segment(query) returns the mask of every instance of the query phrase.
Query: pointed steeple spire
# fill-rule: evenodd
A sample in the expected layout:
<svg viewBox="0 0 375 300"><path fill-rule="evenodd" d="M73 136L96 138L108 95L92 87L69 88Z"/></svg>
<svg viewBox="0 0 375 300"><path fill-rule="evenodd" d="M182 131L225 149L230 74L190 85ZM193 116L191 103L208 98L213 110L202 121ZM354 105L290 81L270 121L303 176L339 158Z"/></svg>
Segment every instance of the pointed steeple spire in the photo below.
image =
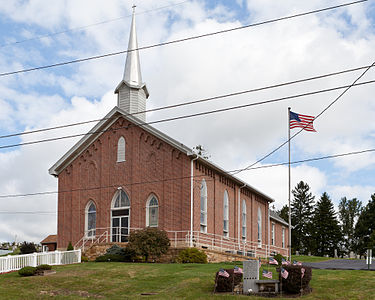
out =
<svg viewBox="0 0 375 300"><path fill-rule="evenodd" d="M146 118L145 113L138 113L146 110L146 101L149 96L149 93L147 89L146 84L142 82L140 63L137 39L135 17L135 5L133 5L133 10L131 27L129 39L128 48L123 78L115 89L115 93L118 94L118 101L117 106L126 112L132 114L137 118L145 122Z"/></svg>
<svg viewBox="0 0 375 300"><path fill-rule="evenodd" d="M132 21L131 26L130 36L129 38L128 49L125 66L123 80L127 83L131 85L142 86L142 80L140 64L139 53L138 48L136 28L135 15L135 5L133 5Z"/></svg>

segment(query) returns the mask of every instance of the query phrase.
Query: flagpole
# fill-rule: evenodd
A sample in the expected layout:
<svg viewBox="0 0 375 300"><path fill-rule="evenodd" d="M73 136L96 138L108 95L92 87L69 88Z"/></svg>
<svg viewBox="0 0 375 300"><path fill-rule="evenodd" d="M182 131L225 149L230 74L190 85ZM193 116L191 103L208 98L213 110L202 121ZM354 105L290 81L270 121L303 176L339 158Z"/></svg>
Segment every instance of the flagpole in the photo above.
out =
<svg viewBox="0 0 375 300"><path fill-rule="evenodd" d="M288 108L288 194L289 214L288 212L289 219L288 217L289 223L289 229L288 233L289 233L288 239L289 247L289 259L291 262L291 257L292 253L291 248L291 172L290 163L291 159L290 142L290 112L291 108L289 106Z"/></svg>

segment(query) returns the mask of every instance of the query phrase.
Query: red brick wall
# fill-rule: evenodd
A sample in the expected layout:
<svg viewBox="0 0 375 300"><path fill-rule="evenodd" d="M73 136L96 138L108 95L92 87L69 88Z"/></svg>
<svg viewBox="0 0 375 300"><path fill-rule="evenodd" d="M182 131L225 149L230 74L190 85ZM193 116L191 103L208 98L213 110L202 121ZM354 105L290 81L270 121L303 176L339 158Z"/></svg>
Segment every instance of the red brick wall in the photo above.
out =
<svg viewBox="0 0 375 300"><path fill-rule="evenodd" d="M95 203L97 212L96 228L110 228L111 202L119 186L128 194L131 203L130 222L130 228L141 228L146 226L146 202L151 194L155 194L159 202L159 228L166 230L190 230L190 158L171 146L149 134L140 127L130 126L127 130L128 121L121 119L111 126L116 129L105 132L63 171L59 175L58 218L58 248L66 248L70 240L74 244L82 238L85 228L85 211L87 203L91 200ZM117 142L122 135L126 141L126 162L117 162Z"/></svg>
<svg viewBox="0 0 375 300"><path fill-rule="evenodd" d="M191 158L168 144L151 135L140 127L133 126L126 120L121 118L107 131L89 145L87 149L59 174L58 219L58 248L66 248L70 240L73 245L83 237L85 228L85 209L90 200L96 204L97 217L96 228L109 228L111 220L111 200L120 186L127 194L131 202L130 223L130 228L144 228L146 224L146 202L153 193L159 200L159 229L175 231L190 231L190 178ZM266 199L248 188L242 188L233 180L201 162L195 161L193 167L194 176L193 187L194 202L193 219L193 231L200 231L200 187L203 177L207 185L207 233L223 236L223 211L224 191L228 191L229 201L229 238L242 238L241 228L242 200L246 200L247 208L247 241L257 243L257 234L258 206L261 210L262 220L262 244L268 244L268 203ZM126 139L126 157L124 162L117 162L117 147L118 139L122 136Z"/></svg>

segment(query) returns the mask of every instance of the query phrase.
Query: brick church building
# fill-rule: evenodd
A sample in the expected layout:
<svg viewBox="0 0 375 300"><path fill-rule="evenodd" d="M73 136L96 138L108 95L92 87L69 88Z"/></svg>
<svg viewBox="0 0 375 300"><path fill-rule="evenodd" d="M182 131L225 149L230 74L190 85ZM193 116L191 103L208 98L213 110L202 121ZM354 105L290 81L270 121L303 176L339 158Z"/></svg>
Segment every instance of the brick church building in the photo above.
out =
<svg viewBox="0 0 375 300"><path fill-rule="evenodd" d="M170 237L172 246L182 245L208 248L251 256L267 256L274 253L288 254L288 224L276 214L270 210L269 206L274 200L245 182L229 174L217 165L193 152L190 148L175 140L146 123L145 110L149 93L146 86L142 81L138 49L127 53L123 78L115 89L117 96L117 105L94 127L49 169L49 173L58 178L58 202L57 249L66 249L69 242L78 247L83 247L89 243L114 242L126 242L130 231L149 226L165 230ZM137 42L134 12L133 15L128 50L137 49Z"/></svg>

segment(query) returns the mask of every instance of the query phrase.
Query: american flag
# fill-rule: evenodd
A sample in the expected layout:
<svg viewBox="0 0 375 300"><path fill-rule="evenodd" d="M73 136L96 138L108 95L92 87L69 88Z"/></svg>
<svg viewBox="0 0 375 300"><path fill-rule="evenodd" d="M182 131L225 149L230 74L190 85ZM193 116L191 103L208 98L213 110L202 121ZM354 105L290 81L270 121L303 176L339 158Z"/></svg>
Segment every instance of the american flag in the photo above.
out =
<svg viewBox="0 0 375 300"><path fill-rule="evenodd" d="M218 275L224 277L228 278L230 276L228 272L223 269L220 269Z"/></svg>
<svg viewBox="0 0 375 300"><path fill-rule="evenodd" d="M298 261L295 261L294 259L293 264L293 265L302 266L302 263Z"/></svg>
<svg viewBox="0 0 375 300"><path fill-rule="evenodd" d="M300 114L290 111L290 129L296 128L298 127L302 128L307 131L316 132L316 131L313 127L313 122L315 118L316 117L305 115Z"/></svg>
<svg viewBox="0 0 375 300"><path fill-rule="evenodd" d="M289 273L288 272L288 271L283 268L281 268L281 276L285 279L287 279Z"/></svg>
<svg viewBox="0 0 375 300"><path fill-rule="evenodd" d="M278 263L274 258L270 257L269 260L269 264L273 264L278 265Z"/></svg>
<svg viewBox="0 0 375 300"><path fill-rule="evenodd" d="M282 258L282 265L288 265L291 263L288 261L284 258Z"/></svg>
<svg viewBox="0 0 375 300"><path fill-rule="evenodd" d="M262 275L267 278L272 279L272 272L270 271L266 271L268 270L263 269Z"/></svg>
<svg viewBox="0 0 375 300"><path fill-rule="evenodd" d="M243 270L239 267L235 266L234 269L234 273L239 274L243 274Z"/></svg>
<svg viewBox="0 0 375 300"><path fill-rule="evenodd" d="M301 278L303 278L305 273L305 269L303 268L301 268Z"/></svg>

